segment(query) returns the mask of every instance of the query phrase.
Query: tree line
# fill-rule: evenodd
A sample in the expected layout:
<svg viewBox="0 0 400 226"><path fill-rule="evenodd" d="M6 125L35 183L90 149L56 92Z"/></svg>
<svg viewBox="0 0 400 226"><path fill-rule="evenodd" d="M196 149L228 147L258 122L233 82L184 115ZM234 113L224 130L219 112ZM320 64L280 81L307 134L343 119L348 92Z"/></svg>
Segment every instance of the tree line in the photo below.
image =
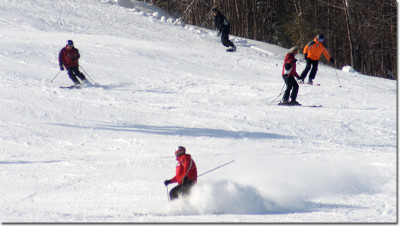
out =
<svg viewBox="0 0 400 226"><path fill-rule="evenodd" d="M261 41L289 48L295 45L301 49L319 33L324 34L326 40L324 44L335 59L335 67L340 68L345 65L349 65L361 73L391 79L397 79L397 2L393 0L147 0L147 2L158 6L177 18L181 17L186 23L210 29L214 28L211 9L216 7L226 16L231 25L231 34L237 36ZM322 56L320 61L325 61Z"/></svg>

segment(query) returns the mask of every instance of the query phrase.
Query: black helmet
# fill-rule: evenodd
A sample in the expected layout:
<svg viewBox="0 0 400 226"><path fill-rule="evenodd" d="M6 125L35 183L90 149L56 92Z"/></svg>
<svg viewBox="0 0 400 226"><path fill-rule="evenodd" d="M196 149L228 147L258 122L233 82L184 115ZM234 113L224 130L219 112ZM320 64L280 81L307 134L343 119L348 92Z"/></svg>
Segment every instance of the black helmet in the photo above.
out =
<svg viewBox="0 0 400 226"><path fill-rule="evenodd" d="M186 151L185 147L181 146L178 146L175 152L176 157L182 155L183 153L184 155Z"/></svg>
<svg viewBox="0 0 400 226"><path fill-rule="evenodd" d="M318 42L323 42L324 40L324 35L322 34L318 34L316 38L317 38Z"/></svg>
<svg viewBox="0 0 400 226"><path fill-rule="evenodd" d="M72 40L68 40L66 44L68 46L73 46L74 44Z"/></svg>
<svg viewBox="0 0 400 226"><path fill-rule="evenodd" d="M212 14L214 14L214 16L220 13L219 12L219 11L215 6L212 10Z"/></svg>

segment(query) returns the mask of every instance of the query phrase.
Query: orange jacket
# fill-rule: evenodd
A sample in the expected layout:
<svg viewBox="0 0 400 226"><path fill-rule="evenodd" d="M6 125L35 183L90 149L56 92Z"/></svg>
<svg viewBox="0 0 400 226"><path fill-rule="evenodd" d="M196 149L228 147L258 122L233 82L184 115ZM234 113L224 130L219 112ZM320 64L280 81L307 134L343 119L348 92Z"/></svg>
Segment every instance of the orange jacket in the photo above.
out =
<svg viewBox="0 0 400 226"><path fill-rule="evenodd" d="M182 179L186 176L188 180L190 180L194 182L197 182L197 170L195 162L192 160L191 155L187 154L184 154L177 157L177 159L178 163L176 167L176 176L171 179L171 182L175 183L176 181L178 184L182 184Z"/></svg>
<svg viewBox="0 0 400 226"><path fill-rule="evenodd" d="M325 58L330 61L331 57L329 53L323 45L323 43L318 42L317 38L314 38L314 40L308 43L305 47L303 51L303 54L307 54L307 58L311 59L312 60L319 60L320 57L323 52L325 57Z"/></svg>

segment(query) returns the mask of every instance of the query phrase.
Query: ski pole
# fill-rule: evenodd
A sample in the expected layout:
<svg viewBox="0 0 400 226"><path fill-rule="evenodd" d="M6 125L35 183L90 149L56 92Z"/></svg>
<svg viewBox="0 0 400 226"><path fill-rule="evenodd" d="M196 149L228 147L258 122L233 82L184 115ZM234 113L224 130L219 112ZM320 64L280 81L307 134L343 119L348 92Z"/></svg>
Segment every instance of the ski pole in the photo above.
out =
<svg viewBox="0 0 400 226"><path fill-rule="evenodd" d="M168 186L166 186L167 190L168 203L170 200L169 193Z"/></svg>
<svg viewBox="0 0 400 226"><path fill-rule="evenodd" d="M285 86L285 84L284 84L279 95L272 101L271 100L271 104L283 94L283 90Z"/></svg>
<svg viewBox="0 0 400 226"><path fill-rule="evenodd" d="M342 86L341 85L336 71L337 71L335 68L335 72L339 85L340 89Z"/></svg>
<svg viewBox="0 0 400 226"><path fill-rule="evenodd" d="M186 9L182 15L182 16L177 19L174 23L175 25L175 23L179 23L186 14L188 10L192 7L193 3L197 0L193 0L190 4Z"/></svg>
<svg viewBox="0 0 400 226"><path fill-rule="evenodd" d="M61 71L58 71L57 73L51 81L51 83L54 81Z"/></svg>
<svg viewBox="0 0 400 226"><path fill-rule="evenodd" d="M93 83L93 84L97 84L85 70L82 66L79 66L90 79Z"/></svg>
<svg viewBox="0 0 400 226"><path fill-rule="evenodd" d="M234 162L236 160L233 160L229 162L217 167L206 172L201 174L198 176L196 177L199 177L213 171L217 169L227 165Z"/></svg>

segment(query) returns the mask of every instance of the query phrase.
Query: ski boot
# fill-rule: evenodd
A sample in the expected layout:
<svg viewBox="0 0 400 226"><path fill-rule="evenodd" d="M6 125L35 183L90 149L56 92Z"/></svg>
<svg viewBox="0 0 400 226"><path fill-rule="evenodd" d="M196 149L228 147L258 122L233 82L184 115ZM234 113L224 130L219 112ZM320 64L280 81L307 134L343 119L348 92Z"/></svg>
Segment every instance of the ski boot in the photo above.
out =
<svg viewBox="0 0 400 226"><path fill-rule="evenodd" d="M289 101L287 100L282 100L277 104L280 105L289 105Z"/></svg>
<svg viewBox="0 0 400 226"><path fill-rule="evenodd" d="M302 105L295 100L291 100L288 104L289 105L296 106L300 106Z"/></svg>

